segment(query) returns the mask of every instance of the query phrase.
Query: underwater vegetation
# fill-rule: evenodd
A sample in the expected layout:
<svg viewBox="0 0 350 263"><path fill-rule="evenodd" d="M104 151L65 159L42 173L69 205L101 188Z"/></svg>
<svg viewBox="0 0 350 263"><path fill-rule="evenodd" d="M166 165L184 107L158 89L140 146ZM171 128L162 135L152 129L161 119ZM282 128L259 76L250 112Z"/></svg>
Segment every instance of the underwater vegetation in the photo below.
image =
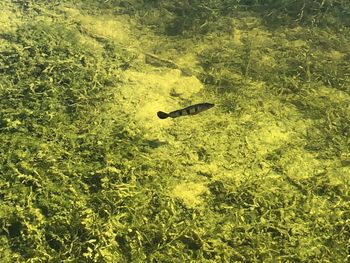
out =
<svg viewBox="0 0 350 263"><path fill-rule="evenodd" d="M2 262L344 262L350 261L350 32L349 25L350 5L348 1L293 0L151 1L130 0L88 1L43 1L7 0L0 2L0 123L0 257ZM187 118L168 118L161 120L156 116L159 110L180 109L169 113L170 117L197 113L208 110ZM195 104L199 101L209 101L213 103Z"/></svg>

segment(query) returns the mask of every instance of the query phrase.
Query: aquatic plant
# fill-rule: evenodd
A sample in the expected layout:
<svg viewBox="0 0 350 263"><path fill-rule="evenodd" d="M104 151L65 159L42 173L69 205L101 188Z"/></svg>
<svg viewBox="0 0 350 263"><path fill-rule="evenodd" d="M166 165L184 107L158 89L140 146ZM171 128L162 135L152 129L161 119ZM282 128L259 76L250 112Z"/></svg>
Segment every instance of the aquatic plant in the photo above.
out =
<svg viewBox="0 0 350 263"><path fill-rule="evenodd" d="M175 1L84 1L79 4L58 4L46 8L42 1L7 1L5 5L20 9L22 22L14 28L1 31L0 54L0 198L0 256L4 262L46 261L103 262L174 262L321 261L344 262L349 259L349 173L349 78L347 74L349 50L348 28L340 27L335 30L314 27L315 23L308 23L306 13L318 19L324 15L338 23L344 17L335 15L339 5L346 8L348 2L326 1L322 6L336 9L314 10L321 1L305 1L303 16L301 1L270 2L258 1L195 1L189 6L186 1L175 7ZM158 83L136 82L129 73L162 74L168 70L177 71L188 53L195 60L189 67L189 75L196 74L206 86L195 99L210 98L217 106L204 115L179 118L161 127L155 113L151 133L134 116L145 96L137 90ZM86 21L92 24L106 14L136 14L131 21L137 25L129 33L138 44L129 49L131 41L126 43L96 32ZM147 46L179 67L145 65L141 58ZM157 16L148 22L152 8L154 12L170 12L155 37L150 26L144 35L137 21L157 25ZM286 17L305 27L286 28L277 22ZM71 14L80 12L90 18L85 20ZM278 20L266 20L266 10L274 12L268 16ZM295 2L296 10L284 10ZM171 24L180 17L180 24ZM183 15L193 15L193 21ZM187 75L182 78L196 78ZM273 24L279 27L266 27Z"/></svg>

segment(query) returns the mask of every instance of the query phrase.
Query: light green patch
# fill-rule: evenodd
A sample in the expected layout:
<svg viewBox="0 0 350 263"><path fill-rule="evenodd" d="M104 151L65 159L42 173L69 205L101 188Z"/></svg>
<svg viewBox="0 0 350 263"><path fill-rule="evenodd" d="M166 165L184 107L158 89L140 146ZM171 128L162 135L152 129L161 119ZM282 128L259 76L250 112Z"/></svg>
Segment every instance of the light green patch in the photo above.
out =
<svg viewBox="0 0 350 263"><path fill-rule="evenodd" d="M233 31L233 36L232 38L233 44L238 45L243 45L242 38L242 31L236 28Z"/></svg>
<svg viewBox="0 0 350 263"><path fill-rule="evenodd" d="M259 134L259 139L263 144L272 145L276 145L276 146L281 144L288 140L290 137L289 131L284 128L272 123L273 124L264 127L257 131L257 134Z"/></svg>
<svg viewBox="0 0 350 263"><path fill-rule="evenodd" d="M265 43L273 43L272 38L272 33L259 27L260 28L255 28L248 32L247 32L249 37L253 38L254 40L252 44L255 45L259 45Z"/></svg>
<svg viewBox="0 0 350 263"><path fill-rule="evenodd" d="M343 58L347 55L343 53L338 51L339 50L335 50L333 49L329 52L328 53L328 57L332 60L338 61L343 59Z"/></svg>
<svg viewBox="0 0 350 263"><path fill-rule="evenodd" d="M130 42L130 37L131 33L128 27L128 21L120 19L116 20L112 17L103 17L97 16L99 17L90 16L90 17L85 15L82 21L90 32L101 35L119 42L127 43Z"/></svg>
<svg viewBox="0 0 350 263"><path fill-rule="evenodd" d="M202 176L205 175L211 175L209 176L216 174L220 169L218 164L216 163L218 162L213 162L204 164L202 163L198 164L194 164L193 166L193 170L198 174Z"/></svg>
<svg viewBox="0 0 350 263"><path fill-rule="evenodd" d="M156 114L159 111L170 112L187 105L181 105L181 99L188 99L193 95L200 91L203 87L199 80L194 77L190 77L182 76L179 70L174 69L172 70L157 72L148 72L148 73L132 71L130 70L125 72L124 76L125 82L121 91L122 92L125 103L124 105L127 111L134 114L136 122L151 132L158 132L162 127L166 127L171 124L170 119L164 120L160 120Z"/></svg>
<svg viewBox="0 0 350 263"><path fill-rule="evenodd" d="M93 15L83 14L77 8L71 7L63 7L62 6L61 10L68 14L69 18L80 23L82 28L91 36L100 37L115 41L119 43L129 44L136 43L132 41L132 33L130 28L130 24L127 18L120 17L116 20L115 17L106 15L104 16Z"/></svg>
<svg viewBox="0 0 350 263"><path fill-rule="evenodd" d="M312 176L316 173L321 172L323 168L321 160L318 160L314 154L303 151L295 149L288 151L283 157L281 161L282 166L286 174L291 178L295 180L300 180L307 179Z"/></svg>
<svg viewBox="0 0 350 263"><path fill-rule="evenodd" d="M326 97L334 103L345 102L349 102L350 100L350 95L344 91L327 86L321 85L323 86L319 86L317 90L317 96L320 97Z"/></svg>
<svg viewBox="0 0 350 263"><path fill-rule="evenodd" d="M104 50L104 49L101 43L100 43L95 39L88 36L84 34L83 33L80 37L80 40L83 45L87 45L96 52L96 53L101 55Z"/></svg>
<svg viewBox="0 0 350 263"><path fill-rule="evenodd" d="M272 56L265 55L261 57L260 63L261 63L263 67L271 68L275 68L277 65L276 61L275 60Z"/></svg>
<svg viewBox="0 0 350 263"><path fill-rule="evenodd" d="M251 148L256 150L259 154L263 155L276 149L280 147L286 143L291 137L291 132L285 128L280 126L276 123L271 122L270 124L262 127L260 129L253 132L247 137L247 143Z"/></svg>
<svg viewBox="0 0 350 263"><path fill-rule="evenodd" d="M350 165L347 166L344 166L335 168L328 171L329 181L329 186L336 187L343 187L350 184Z"/></svg>
<svg viewBox="0 0 350 263"><path fill-rule="evenodd" d="M194 68L198 65L196 65L198 62L195 54L193 53L188 53L182 56L177 58L177 62L181 67L188 68Z"/></svg>
<svg viewBox="0 0 350 263"><path fill-rule="evenodd" d="M306 41L299 39L292 41L292 46L295 48L303 48L308 47L308 45Z"/></svg>
<svg viewBox="0 0 350 263"><path fill-rule="evenodd" d="M23 22L21 19L19 11L14 7L11 7L5 4L4 4L0 6L0 33L8 32L8 31L12 32L16 30Z"/></svg>
<svg viewBox="0 0 350 263"><path fill-rule="evenodd" d="M229 180L232 182L234 182L239 183L243 181L247 181L246 174L245 176L244 170L241 165L237 164L233 164L229 169L222 166L226 165L219 162L217 162L217 165L221 168L217 170L214 175L212 179L213 180L222 180L224 181Z"/></svg>
<svg viewBox="0 0 350 263"><path fill-rule="evenodd" d="M204 205L201 195L205 194L208 190L204 183L186 182L188 183L181 183L175 186L172 192L173 197L176 198L180 198L188 207L193 208L198 208Z"/></svg>

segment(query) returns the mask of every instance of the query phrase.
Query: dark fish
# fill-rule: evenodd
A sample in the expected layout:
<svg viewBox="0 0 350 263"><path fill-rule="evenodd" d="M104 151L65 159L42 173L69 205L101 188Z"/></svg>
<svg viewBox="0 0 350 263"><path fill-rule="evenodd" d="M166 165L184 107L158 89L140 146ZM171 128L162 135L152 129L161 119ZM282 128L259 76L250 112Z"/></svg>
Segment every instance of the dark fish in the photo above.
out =
<svg viewBox="0 0 350 263"><path fill-rule="evenodd" d="M198 104L192 105L185 108L170 112L171 113L167 113L160 111L157 112L157 116L161 119L164 119L169 117L174 118L181 117L179 116L193 115L197 114L201 112L209 109L215 106L213 105L215 104L207 103L200 103Z"/></svg>

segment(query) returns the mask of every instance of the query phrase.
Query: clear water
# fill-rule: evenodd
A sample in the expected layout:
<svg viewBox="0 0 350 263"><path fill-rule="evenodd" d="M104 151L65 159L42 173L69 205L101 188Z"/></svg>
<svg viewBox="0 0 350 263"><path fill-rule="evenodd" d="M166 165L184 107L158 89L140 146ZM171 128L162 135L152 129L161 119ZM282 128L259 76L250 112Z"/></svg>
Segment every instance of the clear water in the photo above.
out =
<svg viewBox="0 0 350 263"><path fill-rule="evenodd" d="M350 4L344 1L228 1L13 1L7 0L0 3L0 226L0 254L3 262L343 262L349 261L350 175L350 33L349 24ZM196 114L163 119L157 117L157 111L171 112L198 103L214 103L215 107Z"/></svg>

